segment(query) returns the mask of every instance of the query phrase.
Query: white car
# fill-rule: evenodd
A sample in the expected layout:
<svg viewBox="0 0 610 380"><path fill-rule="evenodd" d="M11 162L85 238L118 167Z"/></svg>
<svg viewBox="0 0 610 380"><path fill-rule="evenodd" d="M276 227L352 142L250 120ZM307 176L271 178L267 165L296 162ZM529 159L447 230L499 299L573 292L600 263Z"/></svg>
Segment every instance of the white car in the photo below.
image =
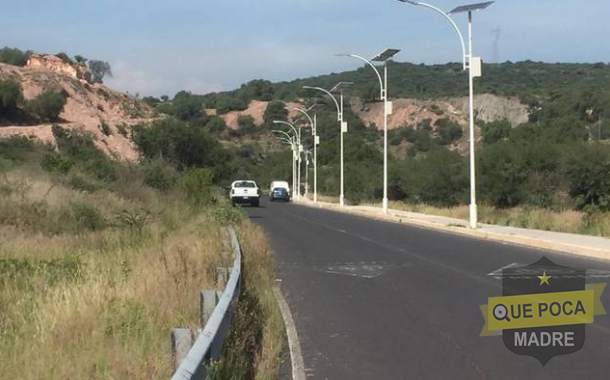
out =
<svg viewBox="0 0 610 380"><path fill-rule="evenodd" d="M260 192L258 187L255 181L249 180L237 180L232 183L229 196L232 203L234 205L238 203L247 203L255 207L259 207L260 197Z"/></svg>

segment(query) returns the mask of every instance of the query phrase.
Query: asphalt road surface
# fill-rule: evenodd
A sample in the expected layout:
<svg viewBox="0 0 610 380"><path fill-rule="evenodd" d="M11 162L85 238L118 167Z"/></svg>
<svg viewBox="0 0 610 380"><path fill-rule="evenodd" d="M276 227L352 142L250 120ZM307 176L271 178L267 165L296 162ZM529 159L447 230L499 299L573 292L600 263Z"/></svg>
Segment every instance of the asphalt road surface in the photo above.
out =
<svg viewBox="0 0 610 380"><path fill-rule="evenodd" d="M291 204L270 202L264 198L260 208L243 207L252 221L264 227L270 237L276 258L277 277L282 280L282 290L293 315L300 340L308 379L574 379L610 379L610 315L595 316L595 323L586 325L586 342L581 351L568 355L555 357L543 367L535 358L514 354L505 347L501 337L479 337L484 321L478 305L487 304L487 297L502 296L502 280L487 274L512 263L529 265L546 256L557 264L590 269L610 270L609 263L482 240ZM610 312L610 287L601 296L606 309ZM596 282L608 282L607 278Z"/></svg>

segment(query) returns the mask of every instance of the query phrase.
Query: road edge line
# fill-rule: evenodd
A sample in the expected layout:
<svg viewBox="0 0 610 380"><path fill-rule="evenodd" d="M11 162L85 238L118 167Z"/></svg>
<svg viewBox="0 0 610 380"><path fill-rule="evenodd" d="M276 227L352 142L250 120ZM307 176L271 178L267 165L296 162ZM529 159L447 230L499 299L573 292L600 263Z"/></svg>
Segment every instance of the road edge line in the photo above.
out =
<svg viewBox="0 0 610 380"><path fill-rule="evenodd" d="M283 318L286 331L290 354L291 359L292 375L292 380L306 380L304 363L297 331L290 309L277 283L274 287L274 293L277 300Z"/></svg>

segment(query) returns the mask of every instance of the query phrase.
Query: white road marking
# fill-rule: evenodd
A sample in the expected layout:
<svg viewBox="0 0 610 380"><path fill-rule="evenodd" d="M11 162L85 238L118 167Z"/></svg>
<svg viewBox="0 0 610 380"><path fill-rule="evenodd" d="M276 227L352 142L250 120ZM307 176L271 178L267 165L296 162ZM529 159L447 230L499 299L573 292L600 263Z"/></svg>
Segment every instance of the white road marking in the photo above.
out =
<svg viewBox="0 0 610 380"><path fill-rule="evenodd" d="M512 263L505 266L491 272L486 275L490 276L494 276L497 279L502 279L502 270L504 269L513 268L517 267L524 266L523 264L516 263Z"/></svg>
<svg viewBox="0 0 610 380"><path fill-rule="evenodd" d="M285 324L291 359L292 369L292 380L306 380L305 369L299 340L295 324L289 307L283 296L277 284L274 288L274 292L280 308L283 318Z"/></svg>

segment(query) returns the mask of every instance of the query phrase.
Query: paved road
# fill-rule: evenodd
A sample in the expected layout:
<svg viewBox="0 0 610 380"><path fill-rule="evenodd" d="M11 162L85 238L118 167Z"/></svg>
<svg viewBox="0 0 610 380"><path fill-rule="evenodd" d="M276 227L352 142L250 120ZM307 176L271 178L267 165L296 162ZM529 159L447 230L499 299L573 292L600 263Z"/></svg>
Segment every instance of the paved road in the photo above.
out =
<svg viewBox="0 0 610 380"><path fill-rule="evenodd" d="M555 357L544 367L534 358L514 354L505 348L501 337L478 337L484 323L479 307L489 297L502 295L501 281L486 274L512 263L530 264L539 260L543 254L559 265L610 270L609 263L562 255L369 219L351 215L264 200L259 208L245 208L251 219L266 228L276 255L277 277L282 279L282 289L293 314L301 343L308 379L523 379L606 379L610 377L610 315L596 316L595 323L586 327L586 342L583 349L571 355ZM610 288L601 296L606 308L610 311Z"/></svg>

